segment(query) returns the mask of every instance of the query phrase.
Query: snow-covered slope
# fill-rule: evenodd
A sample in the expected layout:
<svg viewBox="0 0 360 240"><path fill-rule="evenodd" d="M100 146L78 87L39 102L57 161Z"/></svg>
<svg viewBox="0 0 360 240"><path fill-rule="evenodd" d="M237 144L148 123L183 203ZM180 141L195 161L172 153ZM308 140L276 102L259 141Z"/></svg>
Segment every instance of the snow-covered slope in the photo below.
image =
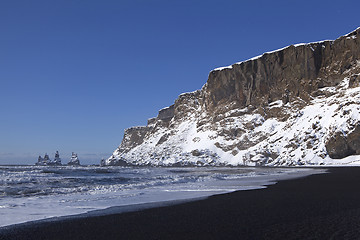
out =
<svg viewBox="0 0 360 240"><path fill-rule="evenodd" d="M209 79L201 90L180 95L173 105L160 111L156 118L149 119L147 126L126 129L122 143L105 162L106 165L174 165L178 166L191 165L260 165L277 166L281 165L360 164L360 53L359 28L353 32L336 40L292 46L257 57L228 67L215 69L209 75Z"/></svg>

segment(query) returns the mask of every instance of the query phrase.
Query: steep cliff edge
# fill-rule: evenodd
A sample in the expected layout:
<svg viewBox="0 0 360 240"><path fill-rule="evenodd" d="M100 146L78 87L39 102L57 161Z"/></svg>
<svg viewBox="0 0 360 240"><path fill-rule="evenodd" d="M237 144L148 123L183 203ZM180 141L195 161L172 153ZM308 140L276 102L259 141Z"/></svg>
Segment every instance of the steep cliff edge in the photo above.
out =
<svg viewBox="0 0 360 240"><path fill-rule="evenodd" d="M181 94L172 106L160 110L157 117L148 120L147 126L127 129L121 144L105 162L106 165L250 165L272 165L347 164L360 161L360 28L333 41L325 41L313 43L292 45L230 66L216 69L210 72L207 82L202 89L189 93Z"/></svg>

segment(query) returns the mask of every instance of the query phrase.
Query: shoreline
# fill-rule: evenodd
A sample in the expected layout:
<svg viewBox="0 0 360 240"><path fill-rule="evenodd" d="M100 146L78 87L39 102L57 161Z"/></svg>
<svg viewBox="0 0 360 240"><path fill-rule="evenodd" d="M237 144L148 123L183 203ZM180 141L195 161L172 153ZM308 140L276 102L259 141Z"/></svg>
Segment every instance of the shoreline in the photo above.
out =
<svg viewBox="0 0 360 240"><path fill-rule="evenodd" d="M360 190L356 183L360 176L360 167L332 167L327 169L328 174L318 174L287 180L281 180L276 184L267 186L266 188L253 190L245 190L211 196L203 199L141 209L134 211L119 213L97 214L78 217L66 217L52 221L40 221L8 226L0 229L0 239L315 239L328 239L332 237L337 237L341 239L351 239L355 236L360 236Z"/></svg>
<svg viewBox="0 0 360 240"><path fill-rule="evenodd" d="M328 174L316 174L290 180L282 180L275 184L262 189L239 191L212 196L205 199L181 203L169 206L161 206L117 214L113 213L107 215L89 216L82 218L70 218L57 221L35 222L19 226L14 226L0 231L0 239L332 239L357 239L360 234L360 191L357 182L360 178L360 167L338 167L336 168L328 168Z"/></svg>
<svg viewBox="0 0 360 240"><path fill-rule="evenodd" d="M10 211L8 216L6 212L1 214L4 218L0 220L0 233L2 229L15 227L20 228L27 225L44 223L48 222L82 218L139 211L145 209L152 208L175 205L182 203L205 199L211 196L240 191L258 189L263 189L282 180L298 178L314 174L320 174L327 171L323 169L307 168L300 169L300 168L290 169L278 168L270 172L259 170L253 171L255 174L246 175L236 180L229 179L223 182L214 182L209 185L204 185L205 189L197 188L197 190L187 189L187 187L176 190L170 189L158 189L158 192L149 192L147 197L125 202L120 201L106 206L100 207L96 206L91 209L89 206L82 211L76 208L72 211L68 211L72 206L66 207L62 213L61 209L54 211L50 210L46 215L43 209L23 209L26 213L21 218L21 212L17 213L13 219L13 215ZM227 172L229 168L217 168L211 168L204 171L215 171L221 173L223 171ZM47 206L48 201L44 200L44 206ZM239 171L243 171L244 168L240 168ZM43 205L39 208L44 208Z"/></svg>

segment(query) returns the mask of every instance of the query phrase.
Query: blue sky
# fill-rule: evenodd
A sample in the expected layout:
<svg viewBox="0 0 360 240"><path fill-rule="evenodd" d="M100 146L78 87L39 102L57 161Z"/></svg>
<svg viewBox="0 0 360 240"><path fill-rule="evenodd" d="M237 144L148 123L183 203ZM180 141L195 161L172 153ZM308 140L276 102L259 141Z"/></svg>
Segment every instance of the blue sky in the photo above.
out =
<svg viewBox="0 0 360 240"><path fill-rule="evenodd" d="M171 105L180 93L200 89L206 81L209 71L217 67L229 65L291 44L336 38L353 30L360 26L359 15L360 1L232 1L228 0L216 1L168 1L155 0L151 1L130 0L108 1L77 0L51 1L5 0L0 3L0 164L33 164L39 154L49 153L52 158L55 151L59 150L64 162L68 160L72 151L77 152L83 163L98 163L101 157L108 157L121 142L124 128L139 125L145 125L148 118L156 116L159 109Z"/></svg>

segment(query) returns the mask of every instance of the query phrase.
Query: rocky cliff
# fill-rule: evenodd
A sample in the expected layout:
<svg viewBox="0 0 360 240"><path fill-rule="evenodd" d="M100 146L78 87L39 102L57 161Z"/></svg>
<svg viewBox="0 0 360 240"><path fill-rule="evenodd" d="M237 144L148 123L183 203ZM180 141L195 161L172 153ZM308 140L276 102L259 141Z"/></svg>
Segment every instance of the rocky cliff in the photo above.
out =
<svg viewBox="0 0 360 240"><path fill-rule="evenodd" d="M127 129L121 144L105 162L106 165L241 165L268 165L272 166L285 165L340 164L360 162L360 28L335 40L293 45L226 67L216 69L210 72L207 82L202 89L193 92L181 94L172 106L160 110L157 117L148 120L147 126Z"/></svg>

